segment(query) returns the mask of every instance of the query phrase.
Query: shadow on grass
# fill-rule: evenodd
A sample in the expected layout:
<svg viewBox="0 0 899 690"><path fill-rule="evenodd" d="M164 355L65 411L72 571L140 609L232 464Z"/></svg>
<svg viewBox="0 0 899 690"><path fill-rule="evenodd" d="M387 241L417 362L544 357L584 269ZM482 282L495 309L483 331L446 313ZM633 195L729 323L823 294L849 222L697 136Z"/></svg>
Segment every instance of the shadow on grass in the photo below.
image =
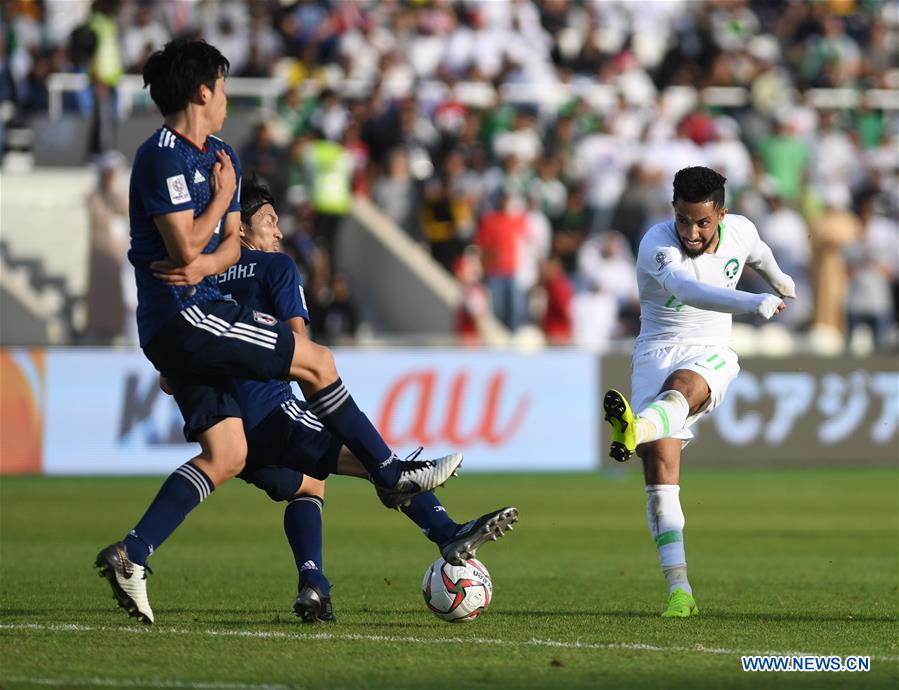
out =
<svg viewBox="0 0 899 690"><path fill-rule="evenodd" d="M340 628L326 624L303 625L291 612L266 609L229 610L209 609L161 608L156 610L157 625L176 624L175 617L182 622L240 628L256 628L274 625L321 631ZM47 609L7 608L0 610L0 620L9 623L30 623L49 622L63 624L109 625L128 622L129 618L112 605L107 610L98 606ZM697 620L746 622L897 623L899 616L873 616L849 614L837 615L832 614L822 615L798 613L718 611L705 608ZM423 611L419 607L401 609L379 610L349 608L336 611L339 622L351 622L352 627L369 628L405 628L409 629L430 628L432 621L426 617L417 622ZM496 621L506 618L511 620L541 617L549 618L620 619L660 619L659 613L654 611L515 610L489 611L490 620ZM70 614L73 620L64 621L64 614ZM97 616L105 617L108 612L108 620L97 620Z"/></svg>
<svg viewBox="0 0 899 690"><path fill-rule="evenodd" d="M736 621L825 622L865 622L896 623L899 619L895 616L861 616L853 614L835 615L831 614L825 615L782 613L723 611L710 610L706 607L699 616L700 620ZM661 618L660 612L636 611L541 611L531 610L529 611L505 611L492 613L492 617L501 617L520 618L536 616L554 617L621 618Z"/></svg>

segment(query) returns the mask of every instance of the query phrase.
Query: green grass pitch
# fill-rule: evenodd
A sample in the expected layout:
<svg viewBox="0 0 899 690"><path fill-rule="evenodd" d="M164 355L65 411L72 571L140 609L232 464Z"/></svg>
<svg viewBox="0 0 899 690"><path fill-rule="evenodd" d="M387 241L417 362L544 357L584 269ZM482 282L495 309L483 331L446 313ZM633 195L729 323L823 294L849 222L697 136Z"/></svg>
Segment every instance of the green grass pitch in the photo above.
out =
<svg viewBox="0 0 899 690"><path fill-rule="evenodd" d="M461 475L439 493L459 522L508 503L520 507L521 519L512 535L478 552L495 579L495 598L488 613L472 623L451 625L437 620L425 609L419 589L423 573L438 552L403 515L382 508L365 482L343 478L330 479L325 509L325 569L332 581L337 625L303 626L291 613L297 574L281 527L282 508L239 480L215 492L152 559L149 592L158 622L141 627L115 606L106 582L97 577L91 563L97 551L132 527L161 483L159 478L3 478L0 482L0 688L195 688L199 690L285 690L289 688L788 688L896 688L899 678L897 631L897 479L897 469L686 471L682 481L688 561L701 616L691 620L662 620L665 586L647 530L641 477L635 472L580 475ZM748 653L870 654L870 673L743 673L739 656Z"/></svg>

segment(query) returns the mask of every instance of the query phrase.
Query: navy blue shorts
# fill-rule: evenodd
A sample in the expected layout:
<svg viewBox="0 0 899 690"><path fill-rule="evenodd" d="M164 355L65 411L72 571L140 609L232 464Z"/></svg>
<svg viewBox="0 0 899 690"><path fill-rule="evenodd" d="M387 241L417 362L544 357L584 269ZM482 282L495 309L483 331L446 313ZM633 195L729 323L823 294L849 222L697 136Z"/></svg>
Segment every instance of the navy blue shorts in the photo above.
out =
<svg viewBox="0 0 899 690"><path fill-rule="evenodd" d="M342 442L323 427L322 423L307 409L306 403L292 397L276 408L261 422L247 432L248 454L245 469L237 476L266 491L273 500L291 500L301 485L304 474L322 481L335 471Z"/></svg>
<svg viewBox="0 0 899 690"><path fill-rule="evenodd" d="M189 307L167 322L144 348L145 355L168 380L185 422L185 438L193 442L199 434L227 417L241 417L234 379L284 380L288 378L295 345L294 335L288 325L268 315L228 301L217 301Z"/></svg>

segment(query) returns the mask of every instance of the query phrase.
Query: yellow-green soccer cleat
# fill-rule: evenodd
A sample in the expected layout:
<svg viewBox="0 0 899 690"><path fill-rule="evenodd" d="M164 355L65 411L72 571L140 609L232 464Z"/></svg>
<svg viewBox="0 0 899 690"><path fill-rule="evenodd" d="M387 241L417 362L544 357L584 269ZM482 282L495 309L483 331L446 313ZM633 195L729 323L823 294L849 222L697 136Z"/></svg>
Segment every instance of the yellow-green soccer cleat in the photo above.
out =
<svg viewBox="0 0 899 690"><path fill-rule="evenodd" d="M610 449L609 456L619 462L625 462L635 453L637 442L637 417L633 413L628 402L622 393L616 390L612 389L605 393L603 404L605 412L605 418L609 423L612 429Z"/></svg>
<svg viewBox="0 0 899 690"><path fill-rule="evenodd" d="M693 596L681 588L677 588L670 593L666 610L660 615L667 618L684 618L699 615L699 610Z"/></svg>

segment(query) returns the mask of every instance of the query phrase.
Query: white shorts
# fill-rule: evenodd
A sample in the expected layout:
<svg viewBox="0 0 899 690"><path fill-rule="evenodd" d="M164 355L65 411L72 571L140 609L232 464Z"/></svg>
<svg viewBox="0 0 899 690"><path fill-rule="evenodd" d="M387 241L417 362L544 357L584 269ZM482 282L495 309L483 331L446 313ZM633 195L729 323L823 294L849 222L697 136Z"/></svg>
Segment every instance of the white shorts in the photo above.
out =
<svg viewBox="0 0 899 690"><path fill-rule="evenodd" d="M730 383L736 378L740 370L737 355L731 348L716 346L671 346L635 352L632 359L632 383L631 406L635 414L645 408L657 397L669 375L678 370L688 370L698 373L707 383L711 392L708 403L701 411L687 418L685 429L671 436L688 442L694 436L689 429L701 416L710 412L720 404Z"/></svg>

